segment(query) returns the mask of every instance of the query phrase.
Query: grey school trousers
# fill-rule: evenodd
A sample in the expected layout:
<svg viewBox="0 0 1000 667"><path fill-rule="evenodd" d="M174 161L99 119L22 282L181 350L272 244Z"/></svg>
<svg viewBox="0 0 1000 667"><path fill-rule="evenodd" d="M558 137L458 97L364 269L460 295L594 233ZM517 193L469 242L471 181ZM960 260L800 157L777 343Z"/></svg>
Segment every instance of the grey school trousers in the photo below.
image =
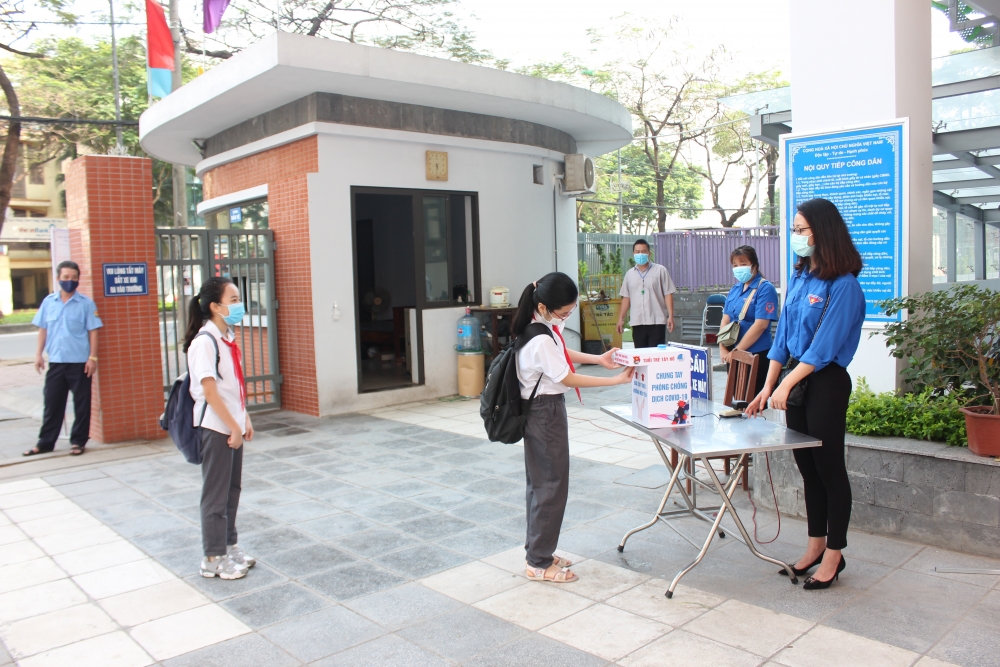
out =
<svg viewBox="0 0 1000 667"><path fill-rule="evenodd" d="M529 411L523 438L527 487L526 492L527 532L525 548L527 563L533 567L546 568L552 565L554 552L556 548L567 503L569 478L568 421L564 395L536 395Z"/></svg>
<svg viewBox="0 0 1000 667"><path fill-rule="evenodd" d="M213 557L226 555L228 546L237 543L236 517L241 491L243 448L233 449L227 444L229 436L207 428L202 428L202 464L203 486L201 500L201 518L204 555Z"/></svg>

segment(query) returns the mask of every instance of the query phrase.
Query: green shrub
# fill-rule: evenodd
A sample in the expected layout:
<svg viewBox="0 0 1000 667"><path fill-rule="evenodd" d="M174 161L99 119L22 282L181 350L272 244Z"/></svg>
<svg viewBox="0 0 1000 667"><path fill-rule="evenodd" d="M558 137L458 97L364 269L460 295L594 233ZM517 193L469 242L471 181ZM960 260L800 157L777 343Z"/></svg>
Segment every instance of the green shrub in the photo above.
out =
<svg viewBox="0 0 1000 667"><path fill-rule="evenodd" d="M862 376L851 397L847 414L847 432L859 435L895 436L942 442L955 446L967 445L964 415L958 410L966 403L956 394L941 395L927 388L918 394L909 393L901 396L893 392L874 393Z"/></svg>

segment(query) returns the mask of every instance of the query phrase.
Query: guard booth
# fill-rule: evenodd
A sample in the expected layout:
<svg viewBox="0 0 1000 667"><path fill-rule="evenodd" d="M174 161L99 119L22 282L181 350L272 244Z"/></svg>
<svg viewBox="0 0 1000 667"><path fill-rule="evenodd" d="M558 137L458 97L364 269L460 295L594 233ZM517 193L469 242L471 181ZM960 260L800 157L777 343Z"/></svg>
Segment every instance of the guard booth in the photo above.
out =
<svg viewBox="0 0 1000 667"><path fill-rule="evenodd" d="M593 190L593 169L587 170L588 158L626 145L632 137L629 111L607 97L568 85L452 61L305 36L274 33L177 90L147 110L139 121L142 148L162 161L193 166L203 181L205 199L197 209L209 222L207 230L161 230L158 247L163 268L163 298L180 305L208 275L228 273L240 281L249 316L238 334L248 363L258 364L248 374L257 403L317 415L368 409L457 393L456 323L467 307L490 302L484 290L506 285L515 301L525 285L554 270L577 275L575 196ZM183 308L166 309L161 326L167 381L183 364L177 345ZM267 225L247 223L253 204L267 206ZM578 313L567 326L580 331Z"/></svg>

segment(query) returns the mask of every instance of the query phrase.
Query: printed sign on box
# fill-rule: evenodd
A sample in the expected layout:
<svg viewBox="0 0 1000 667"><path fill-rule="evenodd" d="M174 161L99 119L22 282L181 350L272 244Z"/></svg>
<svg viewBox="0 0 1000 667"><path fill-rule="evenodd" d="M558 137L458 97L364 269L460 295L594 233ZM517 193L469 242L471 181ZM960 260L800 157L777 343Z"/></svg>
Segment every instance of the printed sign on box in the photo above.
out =
<svg viewBox="0 0 1000 667"><path fill-rule="evenodd" d="M684 349L668 347L664 348L644 348L615 352L613 359L617 364L636 367L632 385L632 420L648 428L676 427L690 425L691 381L691 367L690 352Z"/></svg>
<svg viewBox="0 0 1000 667"><path fill-rule="evenodd" d="M105 297L148 295L147 267L146 263L116 263L103 265L104 293Z"/></svg>

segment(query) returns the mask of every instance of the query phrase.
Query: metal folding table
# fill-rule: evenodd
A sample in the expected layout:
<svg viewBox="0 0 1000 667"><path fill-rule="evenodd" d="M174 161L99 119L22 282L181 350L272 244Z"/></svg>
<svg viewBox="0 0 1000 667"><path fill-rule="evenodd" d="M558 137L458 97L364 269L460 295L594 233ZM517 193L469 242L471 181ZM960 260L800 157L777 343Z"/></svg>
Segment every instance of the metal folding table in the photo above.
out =
<svg viewBox="0 0 1000 667"><path fill-rule="evenodd" d="M704 558L715 535L726 536L720 525L728 510L742 537L732 536L746 545L753 555L763 560L785 568L792 584L797 583L797 578L786 563L762 554L756 549L732 502L736 486L751 454L820 446L820 441L761 418L723 418L718 415L730 408L705 399L693 399L690 412L691 424L683 427L651 429L631 421L632 410L630 405L604 406L601 410L644 433L650 437L670 475L670 479L656 513L648 523L631 530L622 538L618 551L623 551L629 536L652 526L660 520L695 547L700 547L669 524L669 520L681 516L692 516L711 524L711 529L696 558L674 577L665 595L670 599L680 579ZM710 479L711 485L691 474L691 481L718 494L722 504L712 507L698 507L694 493L688 494L678 480L690 460L701 460ZM738 457L736 465L725 484L721 482L709 459L725 456ZM676 488L683 502L679 509L665 510L668 500ZM677 464L672 466L664 445L678 454Z"/></svg>

